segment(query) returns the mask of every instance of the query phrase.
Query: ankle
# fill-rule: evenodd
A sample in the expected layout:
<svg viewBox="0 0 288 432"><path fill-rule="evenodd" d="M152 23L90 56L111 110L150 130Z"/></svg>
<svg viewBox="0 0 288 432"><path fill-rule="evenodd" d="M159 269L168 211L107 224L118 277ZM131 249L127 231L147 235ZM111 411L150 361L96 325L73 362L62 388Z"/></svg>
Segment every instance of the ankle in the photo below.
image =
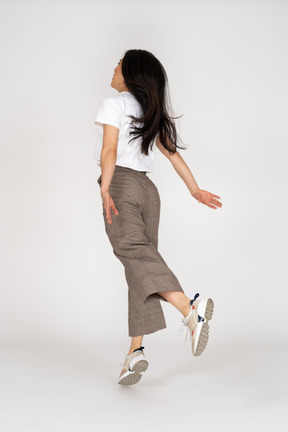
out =
<svg viewBox="0 0 288 432"><path fill-rule="evenodd" d="M135 350L142 348L145 348L141 346L141 345L139 346L130 347L129 351L127 355L131 355Z"/></svg>
<svg viewBox="0 0 288 432"><path fill-rule="evenodd" d="M190 299L189 299L188 303L186 303L184 307L183 306L181 313L182 311L182 315L186 318L189 314L191 310L191 306Z"/></svg>

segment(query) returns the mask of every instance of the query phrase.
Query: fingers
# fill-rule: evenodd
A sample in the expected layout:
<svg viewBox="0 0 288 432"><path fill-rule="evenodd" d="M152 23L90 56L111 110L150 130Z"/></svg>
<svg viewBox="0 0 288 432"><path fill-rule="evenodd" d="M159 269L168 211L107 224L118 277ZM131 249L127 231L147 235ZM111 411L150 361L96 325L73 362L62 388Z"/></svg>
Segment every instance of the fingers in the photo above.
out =
<svg viewBox="0 0 288 432"><path fill-rule="evenodd" d="M216 209L219 207L222 207L222 203L217 200L212 198L208 198L204 199L200 198L199 200L198 198L198 203L202 203L206 205L211 208Z"/></svg>
<svg viewBox="0 0 288 432"><path fill-rule="evenodd" d="M215 208L222 207L222 203L221 203L216 200L212 200L206 204L208 206L215 209Z"/></svg>
<svg viewBox="0 0 288 432"><path fill-rule="evenodd" d="M222 207L222 203L215 199L211 199L211 203L212 203L219 207Z"/></svg>
<svg viewBox="0 0 288 432"><path fill-rule="evenodd" d="M214 198L218 198L221 199L220 197L214 194L210 193L210 199L208 201L207 205L212 208L222 207L222 203L216 199ZM210 204L212 205L209 205Z"/></svg>
<svg viewBox="0 0 288 432"><path fill-rule="evenodd" d="M207 206L214 209L215 209L219 208L213 205L208 203Z"/></svg>
<svg viewBox="0 0 288 432"><path fill-rule="evenodd" d="M201 202L211 208L216 209L218 208L216 207L218 206L214 205L214 202L212 205L212 199L211 201L207 200L207 201L205 200Z"/></svg>
<svg viewBox="0 0 288 432"><path fill-rule="evenodd" d="M119 215L119 213L115 206L114 202L113 202L107 206L106 213L106 218L109 224L113 224L112 223L111 208L112 210L113 211L115 215Z"/></svg>
<svg viewBox="0 0 288 432"><path fill-rule="evenodd" d="M204 190L201 190L196 193L192 196L197 199L198 203L202 203L214 209L218 207L222 207L222 203L215 198L221 199L220 196Z"/></svg>
<svg viewBox="0 0 288 432"><path fill-rule="evenodd" d="M109 224L112 224L112 221L110 208L109 207L106 211L106 218Z"/></svg>
<svg viewBox="0 0 288 432"><path fill-rule="evenodd" d="M115 206L114 201L111 205L112 211L113 209L114 214L118 215L119 213Z"/></svg>

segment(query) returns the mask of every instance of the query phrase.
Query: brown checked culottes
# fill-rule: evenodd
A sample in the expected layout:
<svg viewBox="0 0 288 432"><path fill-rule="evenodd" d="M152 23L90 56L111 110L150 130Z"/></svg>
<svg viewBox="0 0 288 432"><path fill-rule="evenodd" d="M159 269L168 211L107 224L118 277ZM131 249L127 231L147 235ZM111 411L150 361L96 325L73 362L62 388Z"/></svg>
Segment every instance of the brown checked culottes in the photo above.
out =
<svg viewBox="0 0 288 432"><path fill-rule="evenodd" d="M105 229L116 257L122 262L125 270L125 275L128 286L128 318L129 336L138 336L155 332L166 327L165 319L160 300L167 301L157 292L166 291L183 291L178 279L170 269L158 251L158 232L160 213L160 197L156 186L147 175L145 171L137 171L133 169L116 165L109 190L119 215L115 215L111 209L112 225L107 222L103 201L102 206ZM101 174L96 182L101 186Z"/></svg>

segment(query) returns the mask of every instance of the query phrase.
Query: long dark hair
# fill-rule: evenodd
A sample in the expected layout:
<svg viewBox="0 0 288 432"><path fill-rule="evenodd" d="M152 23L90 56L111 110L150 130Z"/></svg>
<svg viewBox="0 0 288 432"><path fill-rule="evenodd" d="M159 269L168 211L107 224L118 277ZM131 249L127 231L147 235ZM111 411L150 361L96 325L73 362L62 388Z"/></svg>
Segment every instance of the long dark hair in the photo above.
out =
<svg viewBox="0 0 288 432"><path fill-rule="evenodd" d="M143 116L139 118L130 115L133 126L130 134L134 136L129 141L142 137L141 152L148 156L149 144L152 149L153 139L159 134L161 144L168 150L170 154L174 154L178 148L187 149L177 144L180 139L175 126L174 120L180 117L173 117L169 114L172 112L168 87L168 80L166 72L162 64L152 53L145 50L137 49L132 49L126 51L122 61L122 73L126 87L131 91L141 105L143 112ZM141 127L134 126L136 122L144 123Z"/></svg>

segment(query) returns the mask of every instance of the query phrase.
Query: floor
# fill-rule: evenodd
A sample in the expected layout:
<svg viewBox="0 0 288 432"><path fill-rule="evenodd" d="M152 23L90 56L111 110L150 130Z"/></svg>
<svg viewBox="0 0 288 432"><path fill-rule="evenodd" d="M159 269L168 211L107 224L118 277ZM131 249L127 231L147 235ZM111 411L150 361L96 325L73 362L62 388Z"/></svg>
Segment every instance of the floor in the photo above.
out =
<svg viewBox="0 0 288 432"><path fill-rule="evenodd" d="M0 353L0 376L1 380L0 421L1 430L7 432L33 431L42 432L72 432L113 431L160 431L191 430L231 432L240 431L268 431L283 432L288 430L287 412L287 359L288 347L283 345L227 344L220 346L209 345L201 356L193 358L189 341L178 340L160 345L154 339L144 350L150 366L138 384L131 386L119 386L117 382L125 354L118 344L108 347L102 342L95 343L31 342L2 342Z"/></svg>

